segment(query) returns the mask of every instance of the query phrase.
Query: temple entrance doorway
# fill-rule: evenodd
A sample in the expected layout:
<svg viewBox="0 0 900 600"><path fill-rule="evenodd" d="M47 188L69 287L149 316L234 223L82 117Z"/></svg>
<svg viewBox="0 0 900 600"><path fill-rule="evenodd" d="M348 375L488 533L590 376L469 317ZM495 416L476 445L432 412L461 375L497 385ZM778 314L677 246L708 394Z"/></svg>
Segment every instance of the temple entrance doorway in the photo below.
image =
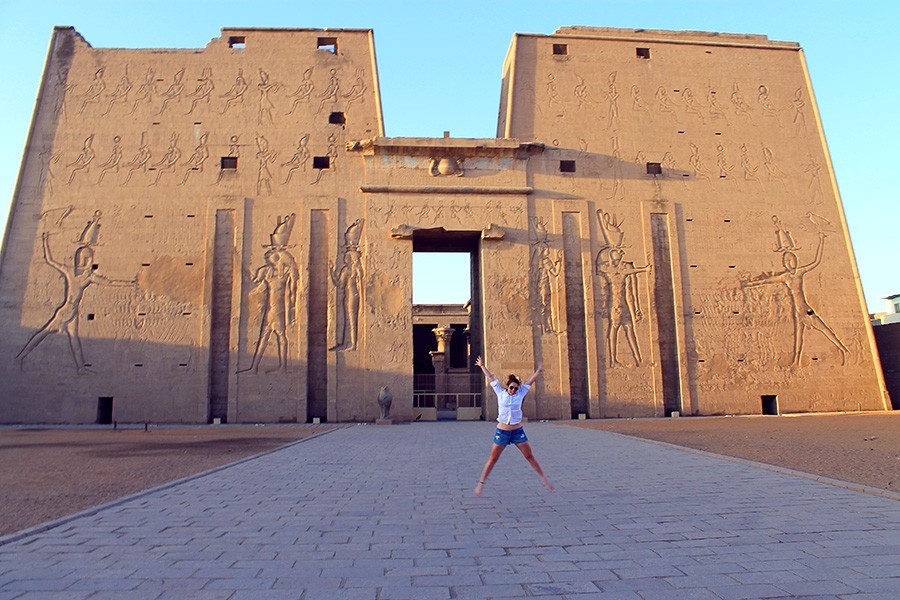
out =
<svg viewBox="0 0 900 600"><path fill-rule="evenodd" d="M482 407L483 377L474 364L475 357L481 353L481 318L479 274L480 233L439 230L417 230L413 237L413 407L415 420L478 420L483 418Z"/></svg>

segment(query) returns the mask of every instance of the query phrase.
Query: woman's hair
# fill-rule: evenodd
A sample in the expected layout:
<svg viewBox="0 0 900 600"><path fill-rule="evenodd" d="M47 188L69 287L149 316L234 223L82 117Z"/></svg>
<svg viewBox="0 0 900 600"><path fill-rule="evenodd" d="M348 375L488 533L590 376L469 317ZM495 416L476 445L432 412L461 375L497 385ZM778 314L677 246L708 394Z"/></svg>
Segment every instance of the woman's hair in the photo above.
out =
<svg viewBox="0 0 900 600"><path fill-rule="evenodd" d="M521 382L517 376L513 374L509 374L508 377L506 384L507 388L511 383L515 383L521 386Z"/></svg>

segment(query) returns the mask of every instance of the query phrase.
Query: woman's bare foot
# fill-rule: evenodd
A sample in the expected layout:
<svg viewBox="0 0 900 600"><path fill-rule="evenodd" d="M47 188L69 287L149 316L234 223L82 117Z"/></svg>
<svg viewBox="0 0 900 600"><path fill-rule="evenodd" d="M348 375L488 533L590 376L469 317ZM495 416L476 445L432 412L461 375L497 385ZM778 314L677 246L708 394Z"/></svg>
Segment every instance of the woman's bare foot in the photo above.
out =
<svg viewBox="0 0 900 600"><path fill-rule="evenodd" d="M543 481L543 482L548 491L552 492L553 490L554 492L554 487L549 480L545 477L544 476Z"/></svg>
<svg viewBox="0 0 900 600"><path fill-rule="evenodd" d="M479 482L476 486L474 492L475 497L480 497L482 494L483 487L484 483L483 482Z"/></svg>

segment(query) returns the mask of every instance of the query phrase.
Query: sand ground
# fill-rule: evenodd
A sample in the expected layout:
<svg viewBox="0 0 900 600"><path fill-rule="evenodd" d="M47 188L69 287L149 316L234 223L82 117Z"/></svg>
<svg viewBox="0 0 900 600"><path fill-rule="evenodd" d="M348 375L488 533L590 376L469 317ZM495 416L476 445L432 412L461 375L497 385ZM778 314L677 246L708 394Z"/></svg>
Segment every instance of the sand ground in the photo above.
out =
<svg viewBox="0 0 900 600"><path fill-rule="evenodd" d="M230 426L164 427L111 429L90 427L30 427L0 428L0 535L11 533L155 486L233 462L330 429L330 426L292 425ZM836 479L900 492L900 411L883 413L765 417L717 417L662 419L563 421L557 423L615 432L771 464Z"/></svg>

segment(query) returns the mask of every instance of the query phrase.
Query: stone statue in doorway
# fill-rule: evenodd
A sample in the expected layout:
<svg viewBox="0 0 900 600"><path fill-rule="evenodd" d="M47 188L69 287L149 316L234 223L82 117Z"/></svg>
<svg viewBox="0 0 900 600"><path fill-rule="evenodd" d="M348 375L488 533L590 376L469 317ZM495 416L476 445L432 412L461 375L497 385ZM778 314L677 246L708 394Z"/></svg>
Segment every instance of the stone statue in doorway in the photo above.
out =
<svg viewBox="0 0 900 600"><path fill-rule="evenodd" d="M377 399L377 401L381 410L381 419L390 419L390 409L392 402L392 394L388 386L381 386Z"/></svg>

